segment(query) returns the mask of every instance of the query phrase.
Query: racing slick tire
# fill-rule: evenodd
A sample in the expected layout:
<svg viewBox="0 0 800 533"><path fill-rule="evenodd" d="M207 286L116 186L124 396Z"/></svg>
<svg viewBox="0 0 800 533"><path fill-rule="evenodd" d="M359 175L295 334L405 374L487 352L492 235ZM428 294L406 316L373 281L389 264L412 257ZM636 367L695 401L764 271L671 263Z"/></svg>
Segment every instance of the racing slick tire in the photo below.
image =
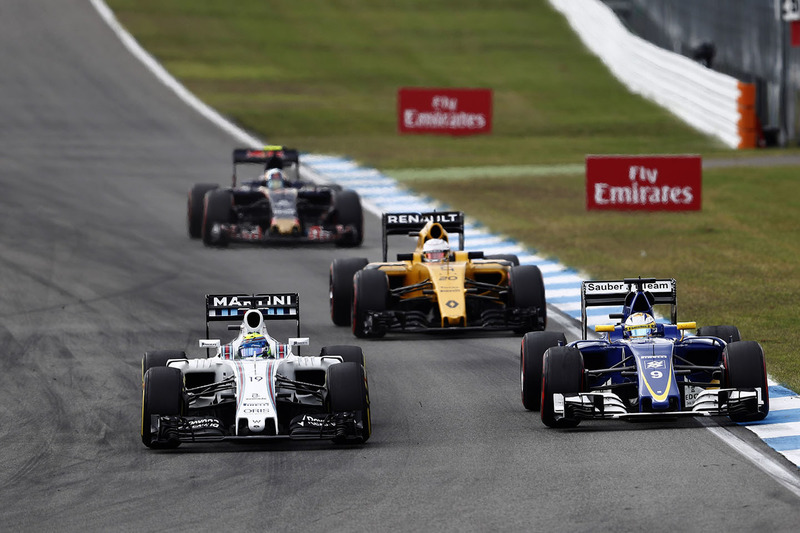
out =
<svg viewBox="0 0 800 533"><path fill-rule="evenodd" d="M366 442L371 434L371 419L368 387L364 367L355 362L343 362L343 363L331 365L327 371L328 403L331 414L356 411L359 416L364 428L356 442ZM335 442L354 442L353 438L336 437Z"/></svg>
<svg viewBox="0 0 800 533"><path fill-rule="evenodd" d="M365 322L369 311L384 311L387 307L389 292L388 276L382 271L377 269L359 270L354 277L354 293L352 309L352 331L357 338L376 337L383 337L386 330L374 326L368 330Z"/></svg>
<svg viewBox="0 0 800 533"><path fill-rule="evenodd" d="M203 243L207 246L217 246L222 247L227 245L227 240L225 235L214 235L212 230L215 224L225 224L231 222L231 217L233 201L233 194L228 190L219 189L209 191L204 198L204 207L202 229L202 237Z"/></svg>
<svg viewBox="0 0 800 533"><path fill-rule="evenodd" d="M179 369L163 366L156 366L148 370L144 375L143 384L141 434L143 444L150 448L177 448L181 443L177 440L166 442L153 442L150 429L151 415L172 416L182 415L183 409L183 376Z"/></svg>
<svg viewBox="0 0 800 533"><path fill-rule="evenodd" d="M519 266L520 264L519 260L517 255L513 254L492 254L484 256L484 259L491 260L505 260L510 262L514 266Z"/></svg>
<svg viewBox="0 0 800 533"><path fill-rule="evenodd" d="M741 341L741 336L739 330L736 326L730 325L717 325L715 326L705 326L698 328L696 334L699 336L712 336L720 338L727 343Z"/></svg>
<svg viewBox="0 0 800 533"><path fill-rule="evenodd" d="M190 238L195 239L199 239L202 235L202 229L204 206L204 195L209 191L220 187L216 184L197 184L192 187L188 194L187 209L187 227Z"/></svg>
<svg viewBox="0 0 800 533"><path fill-rule="evenodd" d="M354 229L354 233L344 234L335 244L341 247L353 247L360 246L363 241L363 211L359 195L353 190L345 189L338 192L335 197L335 220L336 224L346 227L351 225Z"/></svg>
<svg viewBox="0 0 800 533"><path fill-rule="evenodd" d="M547 313L544 282L540 269L534 265L513 266L509 271L509 306L517 308L526 308L535 307L539 309L539 313L531 327L514 328L514 333L523 334L531 330L546 330L547 318Z"/></svg>
<svg viewBox="0 0 800 533"><path fill-rule="evenodd" d="M567 344L565 334L561 332L543 331L527 332L523 337L520 350L520 379L521 397L523 405L527 410L537 411L540 409L543 360L544 353L551 347Z"/></svg>
<svg viewBox="0 0 800 533"><path fill-rule="evenodd" d="M157 367L162 367L166 366L167 361L171 359L186 359L186 355L184 351L178 350L157 350L145 352L142 361L142 381L144 381L144 375L150 368Z"/></svg>
<svg viewBox="0 0 800 533"><path fill-rule="evenodd" d="M540 409L542 422L549 427L558 428L569 428L577 426L581 420L564 417L556 418L554 410L554 394L561 394L567 395L582 392L583 374L583 361L581 353L577 348L570 346L556 346L549 349L544 353L542 383L542 393Z"/></svg>
<svg viewBox="0 0 800 533"><path fill-rule="evenodd" d="M366 369L365 357L361 348L357 346L347 345L333 345L331 346L323 346L320 352L320 357L331 355L339 356L342 358L342 362L353 362L357 363Z"/></svg>
<svg viewBox="0 0 800 533"><path fill-rule="evenodd" d="M338 258L331 262L329 280L329 295L331 319L336 326L350 326L351 320L351 313L354 289L353 279L356 272L363 269L368 263L367 258Z"/></svg>
<svg viewBox="0 0 800 533"><path fill-rule="evenodd" d="M769 391L763 349L757 341L737 341L728 343L723 352L723 364L725 368L727 387L739 389L754 389L761 388L761 397L763 404L756 413L742 414L733 414L729 417L735 422L752 422L764 419L769 412Z"/></svg>

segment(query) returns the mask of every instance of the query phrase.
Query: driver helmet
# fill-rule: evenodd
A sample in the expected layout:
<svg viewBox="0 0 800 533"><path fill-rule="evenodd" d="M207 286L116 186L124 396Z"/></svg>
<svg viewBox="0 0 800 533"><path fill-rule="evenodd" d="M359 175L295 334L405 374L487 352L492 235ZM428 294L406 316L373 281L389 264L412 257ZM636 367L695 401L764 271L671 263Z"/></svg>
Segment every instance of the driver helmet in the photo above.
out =
<svg viewBox="0 0 800 533"><path fill-rule="evenodd" d="M630 315L626 320L624 326L625 333L631 338L644 338L648 337L656 332L656 323L653 317L647 313L638 312Z"/></svg>
<svg viewBox="0 0 800 533"><path fill-rule="evenodd" d="M239 347L238 353L240 358L257 357L269 357L271 354L270 346L265 336L259 333L250 333L245 336Z"/></svg>
<svg viewBox="0 0 800 533"><path fill-rule="evenodd" d="M277 189L284 188L286 183L283 174L281 170L276 168L266 170L264 178L269 189Z"/></svg>
<svg viewBox="0 0 800 533"><path fill-rule="evenodd" d="M442 239L437 239L433 238L426 241L423 246L423 260L429 262L440 262L444 261L448 258L450 250L448 242Z"/></svg>

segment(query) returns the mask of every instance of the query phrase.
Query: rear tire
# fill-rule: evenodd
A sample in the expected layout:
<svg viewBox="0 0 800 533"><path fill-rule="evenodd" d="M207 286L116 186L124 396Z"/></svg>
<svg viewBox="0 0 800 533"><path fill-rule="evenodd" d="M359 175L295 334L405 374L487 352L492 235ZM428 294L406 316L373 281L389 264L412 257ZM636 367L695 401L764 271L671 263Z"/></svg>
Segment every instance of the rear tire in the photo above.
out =
<svg viewBox="0 0 800 533"><path fill-rule="evenodd" d="M556 418L553 402L554 394L562 394L567 395L582 392L583 386L583 361L581 353L577 348L569 346L556 346L548 349L544 354L543 369L541 409L541 419L546 426L557 428L568 428L577 426L580 421L576 419L562 418Z"/></svg>
<svg viewBox="0 0 800 533"><path fill-rule="evenodd" d="M351 316L354 291L354 274L369 264L367 258L340 258L334 260L330 265L329 286L330 312L333 323L338 326L349 326L351 322Z"/></svg>
<svg viewBox="0 0 800 533"><path fill-rule="evenodd" d="M202 230L204 206L204 197L206 192L218 188L218 184L197 184L192 187L188 194L187 209L187 227L190 238L195 239L199 239L202 235Z"/></svg>
<svg viewBox="0 0 800 533"><path fill-rule="evenodd" d="M338 192L335 197L336 223L345 226L351 226L354 230L354 234L347 234L336 242L336 245L342 247L353 247L360 246L363 241L363 210L361 204L359 195L354 191L349 189L345 189Z"/></svg>
<svg viewBox="0 0 800 533"><path fill-rule="evenodd" d="M509 272L509 306L517 308L528 308L535 307L539 309L539 313L533 324L528 327L516 328L514 332L520 334L533 330L546 330L547 318L547 312L543 277L539 268L533 265L512 266Z"/></svg>
<svg viewBox="0 0 800 533"><path fill-rule="evenodd" d="M565 333L546 331L526 333L523 337L520 350L520 379L521 397L523 405L526 409L536 411L540 410L543 361L543 357L548 348L561 345L567 345Z"/></svg>
<svg viewBox="0 0 800 533"><path fill-rule="evenodd" d="M330 346L325 346L321 349L320 356L333 355L342 357L342 362L353 362L357 363L366 369L365 357L361 348L357 346L347 345L334 345Z"/></svg>
<svg viewBox="0 0 800 533"><path fill-rule="evenodd" d="M330 414L345 412L356 411L356 416L360 416L363 427L362 435L357 442L366 442L371 434L371 419L368 387L364 368L356 362L343 362L343 363L331 365L327 372L328 399ZM344 440L336 442L347 442Z"/></svg>
<svg viewBox="0 0 800 533"><path fill-rule="evenodd" d="M714 326L704 326L697 329L697 336L713 336L722 339L725 343L736 342L741 340L740 332L736 326L728 325L718 325Z"/></svg>
<svg viewBox="0 0 800 533"><path fill-rule="evenodd" d="M517 255L513 254L493 254L485 256L484 255L484 259L491 260L505 260L511 262L512 266L519 266L520 264L519 260Z"/></svg>
<svg viewBox="0 0 800 533"><path fill-rule="evenodd" d="M225 235L214 235L213 229L215 224L227 224L231 222L232 215L233 195L229 190L219 189L208 191L204 198L204 209L202 229L202 237L203 243L207 246L215 246L222 247L227 245L227 239Z"/></svg>
<svg viewBox="0 0 800 533"><path fill-rule="evenodd" d="M354 294L352 310L352 330L355 336L360 338L373 337L382 337L386 331L374 327L368 330L365 323L369 311L384 311L387 307L389 292L388 276L382 271L377 269L359 270L354 277Z"/></svg>
<svg viewBox="0 0 800 533"><path fill-rule="evenodd" d="M144 375L150 368L166 366L167 361L171 359L185 359L186 355L184 351L176 350L157 350L145 352L142 361L142 379L144 382Z"/></svg>
<svg viewBox="0 0 800 533"><path fill-rule="evenodd" d="M183 376L179 369L163 366L157 366L149 369L144 375L143 384L141 434L143 444L150 448L177 448L180 444L179 440L162 443L152 441L151 430L151 415L170 416L177 416L182 414L183 408Z"/></svg>
<svg viewBox="0 0 800 533"><path fill-rule="evenodd" d="M742 389L756 389L761 388L761 397L764 404L756 413L744 415L731 415L730 419L736 422L752 422L764 419L769 412L769 393L764 353L760 344L755 341L739 341L728 343L723 352L723 362L725 367L728 387Z"/></svg>

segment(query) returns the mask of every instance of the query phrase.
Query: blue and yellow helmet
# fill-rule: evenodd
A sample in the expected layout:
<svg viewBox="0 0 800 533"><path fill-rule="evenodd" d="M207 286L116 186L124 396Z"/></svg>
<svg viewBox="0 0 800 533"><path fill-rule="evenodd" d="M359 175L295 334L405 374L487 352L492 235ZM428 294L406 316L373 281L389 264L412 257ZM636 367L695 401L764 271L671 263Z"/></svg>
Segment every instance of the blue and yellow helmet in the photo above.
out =
<svg viewBox="0 0 800 533"><path fill-rule="evenodd" d="M251 333L246 335L240 344L238 354L240 358L257 357L269 357L271 354L270 346L265 336L259 333Z"/></svg>

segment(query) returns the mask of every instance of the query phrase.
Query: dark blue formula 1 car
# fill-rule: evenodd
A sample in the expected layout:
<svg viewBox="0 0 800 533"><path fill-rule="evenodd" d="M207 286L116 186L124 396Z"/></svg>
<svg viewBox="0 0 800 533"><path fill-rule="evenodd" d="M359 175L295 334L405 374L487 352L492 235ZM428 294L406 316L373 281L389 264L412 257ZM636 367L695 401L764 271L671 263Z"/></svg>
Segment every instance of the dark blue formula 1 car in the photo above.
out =
<svg viewBox="0 0 800 533"><path fill-rule="evenodd" d="M187 222L190 238L201 238L206 246L222 247L231 242L269 243L284 242L332 242L339 246L359 246L363 239L363 212L359 196L355 191L335 185L323 185L300 179L298 151L280 146L266 146L262 148L238 148L233 151L233 175L231 187L223 188L215 184L195 184L188 194ZM241 179L236 175L241 166L256 171Z"/></svg>
<svg viewBox="0 0 800 533"><path fill-rule="evenodd" d="M741 341L736 326L708 326L697 328L694 322L677 322L676 283L674 279L633 278L616 281L583 281L582 286L582 339L567 344L564 333L544 331L529 332L523 336L520 359L522 405L528 410L540 410L542 422L550 427L574 427L584 419L611 419L634 420L699 416L729 416L735 423L762 420L769 412L768 384L763 349L756 341ZM622 312L608 315L620 321L615 324L595 326L599 339L587 339L587 307L622 305ZM670 305L670 323L655 322L653 307L660 304ZM695 330L697 335L687 335L686 330Z"/></svg>

